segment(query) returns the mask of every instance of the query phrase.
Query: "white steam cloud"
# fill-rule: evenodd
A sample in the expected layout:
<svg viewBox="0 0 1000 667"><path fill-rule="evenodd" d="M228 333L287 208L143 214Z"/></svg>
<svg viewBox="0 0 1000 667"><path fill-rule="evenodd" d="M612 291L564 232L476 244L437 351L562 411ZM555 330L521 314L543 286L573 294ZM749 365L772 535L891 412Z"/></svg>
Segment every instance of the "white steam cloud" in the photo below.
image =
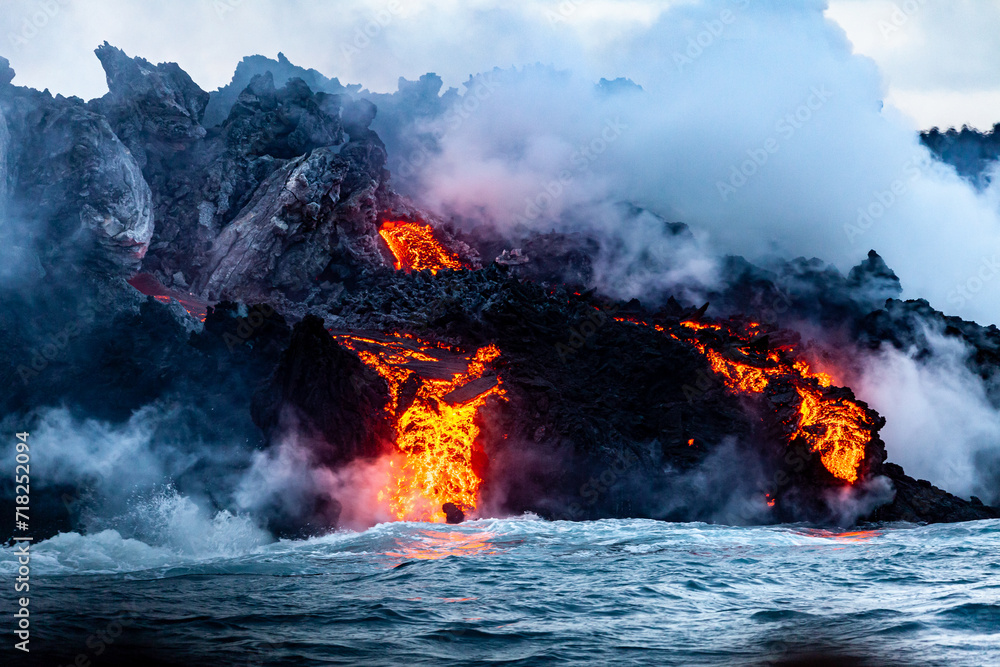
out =
<svg viewBox="0 0 1000 667"><path fill-rule="evenodd" d="M988 503L1000 503L1000 415L987 396L982 379L970 372L965 364L971 352L963 341L926 328L924 332L932 354L918 360L915 350L900 351L890 347L866 364L854 388L857 394L888 420L881 434L891 461L899 464L913 477L925 479L963 498L975 495Z"/></svg>
<svg viewBox="0 0 1000 667"><path fill-rule="evenodd" d="M31 430L31 457L34 485L56 496L87 533L108 533L105 538L115 544L132 539L179 554L203 557L244 553L273 539L250 516L219 508L209 496L223 480L212 472L198 472L203 467L231 470L239 467L238 454L221 443L208 444L181 440L174 420L184 416L162 405L153 404L136 411L127 423L113 424L93 419L77 419L65 408L45 409ZM187 487L183 494L175 486L178 482ZM14 431L13 425L4 422L9 433Z"/></svg>
<svg viewBox="0 0 1000 667"><path fill-rule="evenodd" d="M981 276L1000 248L1000 220L994 196L978 193L948 167L932 161L906 118L883 103L884 89L874 62L854 54L841 28L824 18L824 3L817 1L778 6L741 0L717 0L671 6L643 29L617 42L603 69L631 79L644 89L610 94L595 87L594 71L585 64L572 72L540 67L486 73L471 81L459 109L422 130L438 135L441 152L421 162L415 196L442 214L489 221L510 229L523 224L544 231L566 225L632 235L628 224L599 205L625 199L671 220L682 221L707 232L717 252L738 253L753 259L768 255L820 257L846 271L874 247L901 278L906 297L925 297L937 308L985 323L1000 322L1000 272Z"/></svg>
<svg viewBox="0 0 1000 667"><path fill-rule="evenodd" d="M340 505L338 516L328 518L340 528L352 530L364 530L377 524L393 520L389 510L389 497L384 492L390 488L392 465L400 466L402 455L387 455L375 460L356 460L336 470L317 464L307 447L299 443L295 433L290 431L274 448L254 454L252 465L236 490L235 501L240 509L259 515L275 511L291 516L297 515L310 500L316 497L334 500Z"/></svg>

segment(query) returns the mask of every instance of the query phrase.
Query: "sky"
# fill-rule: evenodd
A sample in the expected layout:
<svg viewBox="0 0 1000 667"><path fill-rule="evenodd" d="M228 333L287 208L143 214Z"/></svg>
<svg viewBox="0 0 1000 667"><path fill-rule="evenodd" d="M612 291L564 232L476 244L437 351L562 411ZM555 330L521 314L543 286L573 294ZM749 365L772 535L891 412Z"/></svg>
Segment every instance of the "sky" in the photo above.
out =
<svg viewBox="0 0 1000 667"><path fill-rule="evenodd" d="M153 62L176 61L207 91L226 84L241 57L257 53L273 57L281 50L292 61L380 92L395 90L397 76L412 78L433 70L453 86L482 70L537 62L565 67L587 62L594 73L613 78L619 75L607 50L618 41L640 33L671 7L690 3L675 0L175 0L166 4L115 0L2 0L0 19L0 54L11 60L19 84L90 99L107 92L102 69L91 51L104 40ZM885 83L885 102L900 109L919 128L969 125L988 129L1000 116L1000 0L831 0L826 14L844 29L856 53L873 58Z"/></svg>

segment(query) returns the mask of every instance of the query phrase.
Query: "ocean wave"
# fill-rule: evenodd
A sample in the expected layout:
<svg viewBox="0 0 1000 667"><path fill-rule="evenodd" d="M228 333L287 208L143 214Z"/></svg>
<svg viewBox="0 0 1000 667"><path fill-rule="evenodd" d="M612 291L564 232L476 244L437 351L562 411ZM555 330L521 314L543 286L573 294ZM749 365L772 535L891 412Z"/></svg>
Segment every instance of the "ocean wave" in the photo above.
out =
<svg viewBox="0 0 1000 667"><path fill-rule="evenodd" d="M271 572L287 574L323 573L336 564L352 560L370 560L388 568L409 561L503 557L514 553L520 558L547 557L567 560L621 558L674 559L691 567L706 561L726 562L735 567L766 561L812 567L817 556L841 561L856 556L869 557L872 551L893 552L902 549L929 557L952 549L974 553L995 543L1000 520L920 527L906 524L882 526L870 530L834 532L799 526L735 527L696 523L667 523L648 520L606 520L587 522L544 521L535 517L480 519L455 526L408 522L382 523L363 531L340 531L300 540L275 540L248 519L223 511L210 516L182 496L164 495L134 511L132 518L141 517L131 537L111 528L89 534L63 533L32 546L34 571L50 575L125 573L159 569L164 576L202 572ZM904 584L920 573L890 569L872 574L881 580ZM16 558L5 557L0 565L1 575L12 575Z"/></svg>

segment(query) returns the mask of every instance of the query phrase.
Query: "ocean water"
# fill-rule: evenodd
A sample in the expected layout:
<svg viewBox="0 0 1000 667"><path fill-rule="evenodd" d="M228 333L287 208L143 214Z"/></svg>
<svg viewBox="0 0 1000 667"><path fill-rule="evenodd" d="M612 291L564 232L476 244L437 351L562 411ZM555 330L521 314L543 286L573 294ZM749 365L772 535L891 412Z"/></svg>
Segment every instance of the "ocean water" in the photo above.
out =
<svg viewBox="0 0 1000 667"><path fill-rule="evenodd" d="M548 522L531 517L473 521L457 526L410 523L381 524L363 532L341 532L307 540L266 542L256 530L228 514L199 529L200 534L154 546L109 530L91 535L63 534L33 546L31 655L12 650L13 636L5 629L2 664L77 665L464 665L468 664L535 665L620 664L645 665L1000 665L1000 521L928 526L884 525L868 530L838 533L797 526L738 527L631 520ZM5 548L0 569L5 625L9 626L14 557Z"/></svg>

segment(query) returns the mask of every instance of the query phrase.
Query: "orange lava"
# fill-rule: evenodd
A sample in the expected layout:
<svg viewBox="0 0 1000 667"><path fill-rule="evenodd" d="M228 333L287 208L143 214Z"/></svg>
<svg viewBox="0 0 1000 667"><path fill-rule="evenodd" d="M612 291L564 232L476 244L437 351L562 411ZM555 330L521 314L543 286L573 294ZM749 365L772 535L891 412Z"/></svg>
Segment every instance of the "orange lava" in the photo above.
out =
<svg viewBox="0 0 1000 667"><path fill-rule="evenodd" d="M379 231L395 258L395 270L423 270L428 269L434 274L443 269L461 269L466 267L457 255L443 246L434 236L433 229L430 225L414 222L390 221L382 224Z"/></svg>
<svg viewBox="0 0 1000 667"><path fill-rule="evenodd" d="M451 502L466 512L476 508L478 492L482 482L473 465L473 456L479 431L475 421L477 413L491 395L503 397L505 393L497 377L495 382L484 381L480 389L469 389L461 402L449 394L476 380L489 377L486 366L500 356L500 350L494 345L483 347L470 357L463 357L412 338L396 335L380 339L344 334L335 336L344 346L355 351L364 363L378 372L387 381L391 399L387 409L396 425L396 447L406 456L403 465L393 468L393 480L379 495L379 501L388 498L391 511L399 520L445 522L442 504ZM438 370L428 374L449 377L422 377L411 366L422 363L424 368L453 368L457 361L465 368L452 374ZM416 373L421 380L410 404L400 413L405 387Z"/></svg>
<svg viewBox="0 0 1000 667"><path fill-rule="evenodd" d="M842 542L863 543L879 537L884 534L884 531L878 530L866 530L842 532L837 532L821 529L808 529L800 533L812 537L817 537L831 539L837 542Z"/></svg>
<svg viewBox="0 0 1000 667"><path fill-rule="evenodd" d="M858 480L858 470L865 457L865 448L870 439L871 422L867 411L851 399L834 396L823 390L832 386L832 378L824 373L813 373L805 360L793 360L780 349L769 350L764 361L747 349L754 337L761 333L759 324L751 322L744 325L742 332L736 325L705 324L694 322L681 322L686 328L698 331L709 329L722 332L739 340L737 344L727 346L725 353L711 348L707 339L688 339L708 360L713 370L733 392L762 393L776 380L791 381L800 399L799 418L793 436L802 438L809 444L811 451L819 453L822 462L829 472L840 479L853 483Z"/></svg>
<svg viewBox="0 0 1000 667"><path fill-rule="evenodd" d="M172 299L176 300L187 310L189 314L203 322L206 318L209 303L189 292L183 292L164 287L155 277L149 274L138 273L127 281L130 285L144 295L150 296L162 303L169 304Z"/></svg>
<svg viewBox="0 0 1000 667"><path fill-rule="evenodd" d="M868 416L865 410L851 400L826 398L821 392L804 388L797 388L801 399L798 432L810 445L812 451L820 453L823 464L836 477L854 483L858 477L858 468L865 456L865 447L869 440L868 432L862 427L868 423Z"/></svg>

